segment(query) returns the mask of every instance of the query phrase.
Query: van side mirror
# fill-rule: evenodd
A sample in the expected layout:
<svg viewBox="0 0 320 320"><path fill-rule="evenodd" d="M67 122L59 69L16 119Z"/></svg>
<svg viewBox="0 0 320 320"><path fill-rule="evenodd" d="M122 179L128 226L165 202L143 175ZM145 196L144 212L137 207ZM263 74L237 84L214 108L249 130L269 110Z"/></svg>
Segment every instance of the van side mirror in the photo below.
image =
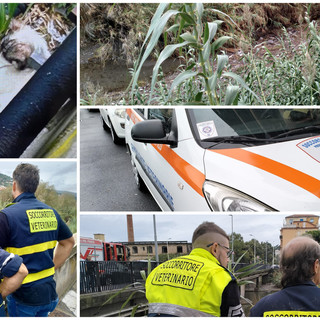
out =
<svg viewBox="0 0 320 320"><path fill-rule="evenodd" d="M161 120L157 119L153 119L151 120L147 120L137 123L132 127L131 131L131 135L132 139L138 142L149 143L163 144L167 144L173 147L176 147L178 142L176 133L172 131L167 135L164 129Z"/></svg>

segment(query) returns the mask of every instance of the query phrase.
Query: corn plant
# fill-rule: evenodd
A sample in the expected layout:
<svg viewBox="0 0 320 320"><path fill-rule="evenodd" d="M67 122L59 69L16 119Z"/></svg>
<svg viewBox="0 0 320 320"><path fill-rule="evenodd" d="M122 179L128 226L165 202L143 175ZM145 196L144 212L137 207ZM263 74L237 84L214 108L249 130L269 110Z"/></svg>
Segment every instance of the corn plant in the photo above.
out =
<svg viewBox="0 0 320 320"><path fill-rule="evenodd" d="M14 3L10 3L4 4L6 3L0 3L0 39L1 39L3 35L4 35L8 28L11 20L14 14L15 10L18 5L19 4Z"/></svg>
<svg viewBox="0 0 320 320"><path fill-rule="evenodd" d="M219 26L224 22L220 20L216 20L212 22L203 22L204 7L202 3L190 4L183 4L176 10L172 8L172 4L160 3L153 17L137 61L135 63L133 76L130 84L132 104L134 104L135 92L137 92L138 82L139 75L143 64L153 51L157 44L161 35L164 34L165 47L161 52L153 69L149 98L146 104L151 104L152 102L160 68L163 62L173 55L178 50L181 55L183 50L187 51L191 48L194 49L197 60L181 71L173 81L167 95L165 104L170 104L173 93L180 88L182 84L188 81L199 82L203 83L203 88L195 94L194 100L189 103L202 104L207 103L211 105L237 105L241 86L255 95L250 89L240 76L234 73L225 71L228 61L228 56L224 54L218 54L220 49L231 37L225 35L215 39ZM167 44L167 39L168 33L174 33L177 43L173 44ZM226 86L222 86L223 83L222 79L232 79L237 83L233 85L228 81ZM224 13L214 9L207 9L222 14ZM234 23L230 17L228 19Z"/></svg>

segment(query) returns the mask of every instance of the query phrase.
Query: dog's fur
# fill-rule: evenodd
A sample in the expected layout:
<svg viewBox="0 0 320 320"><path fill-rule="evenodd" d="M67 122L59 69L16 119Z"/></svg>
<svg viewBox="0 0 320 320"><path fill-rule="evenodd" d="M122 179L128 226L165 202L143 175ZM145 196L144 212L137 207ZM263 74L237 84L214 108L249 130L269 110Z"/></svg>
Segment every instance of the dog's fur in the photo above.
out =
<svg viewBox="0 0 320 320"><path fill-rule="evenodd" d="M31 55L32 53L36 52L41 54L46 60L50 55L46 41L41 36L41 35L30 27L14 19L13 19L10 24L9 30L6 36L1 40L0 47L1 54L0 57L0 113L13 98L17 94L33 75L36 71L27 67L27 60Z"/></svg>
<svg viewBox="0 0 320 320"><path fill-rule="evenodd" d="M9 31L7 35L1 40L0 50L3 56L6 60L14 65L17 69L22 70L26 68L27 64L27 59L31 56L34 51L40 54L46 59L50 56L46 41L42 38L40 34L34 30L29 26L22 23L17 20L13 19L10 24Z"/></svg>

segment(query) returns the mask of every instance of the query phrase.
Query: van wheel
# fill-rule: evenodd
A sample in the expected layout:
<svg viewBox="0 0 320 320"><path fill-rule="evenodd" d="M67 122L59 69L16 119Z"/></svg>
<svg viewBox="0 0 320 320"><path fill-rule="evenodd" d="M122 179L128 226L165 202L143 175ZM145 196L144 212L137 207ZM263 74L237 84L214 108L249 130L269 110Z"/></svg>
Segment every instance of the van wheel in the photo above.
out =
<svg viewBox="0 0 320 320"><path fill-rule="evenodd" d="M118 137L113 127L111 122L110 121L110 126L111 136L114 143L117 144L117 145L122 143L123 142L122 139Z"/></svg>
<svg viewBox="0 0 320 320"><path fill-rule="evenodd" d="M131 156L131 160L132 168L134 176L135 181L137 186L140 191L144 191L146 190L146 186L139 173L135 163L132 154Z"/></svg>

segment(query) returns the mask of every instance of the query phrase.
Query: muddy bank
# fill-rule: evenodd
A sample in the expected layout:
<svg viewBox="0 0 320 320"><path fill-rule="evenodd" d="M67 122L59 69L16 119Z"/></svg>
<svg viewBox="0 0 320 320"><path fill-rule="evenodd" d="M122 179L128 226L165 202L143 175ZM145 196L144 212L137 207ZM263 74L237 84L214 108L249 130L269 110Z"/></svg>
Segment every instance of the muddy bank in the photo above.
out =
<svg viewBox="0 0 320 320"><path fill-rule="evenodd" d="M113 61L107 61L105 64L99 63L95 57L95 48L88 47L81 49L81 60L80 71L81 87L83 91L89 82L96 86L100 86L105 92L109 92L125 90L130 83L131 77L129 70L132 66L126 65L125 61L117 63ZM139 78L139 85L143 86L149 83L156 60L147 59L143 66ZM179 59L168 59L162 64L164 74L168 74L176 70L180 63Z"/></svg>

